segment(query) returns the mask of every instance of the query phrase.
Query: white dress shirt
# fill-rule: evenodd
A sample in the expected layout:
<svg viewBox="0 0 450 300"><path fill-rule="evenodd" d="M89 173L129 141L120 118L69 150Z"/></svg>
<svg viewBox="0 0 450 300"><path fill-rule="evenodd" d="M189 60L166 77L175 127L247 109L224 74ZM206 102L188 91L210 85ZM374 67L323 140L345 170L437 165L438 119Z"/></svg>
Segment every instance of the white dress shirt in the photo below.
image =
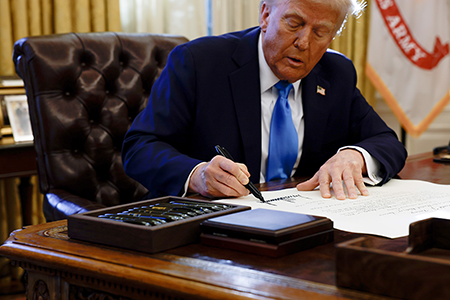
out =
<svg viewBox="0 0 450 300"><path fill-rule="evenodd" d="M278 90L273 86L280 80L275 76L265 60L262 48L261 35L258 42L258 53L260 77L261 107L262 116L261 121L262 138L261 153L261 163L260 182L265 182L269 146L270 128L273 110L278 97ZM301 89L301 79L293 83L293 87L288 96L288 101L291 108L293 122L298 134L298 144L299 146L297 158L291 176L295 173L301 157L302 151L304 131L304 123L302 102Z"/></svg>

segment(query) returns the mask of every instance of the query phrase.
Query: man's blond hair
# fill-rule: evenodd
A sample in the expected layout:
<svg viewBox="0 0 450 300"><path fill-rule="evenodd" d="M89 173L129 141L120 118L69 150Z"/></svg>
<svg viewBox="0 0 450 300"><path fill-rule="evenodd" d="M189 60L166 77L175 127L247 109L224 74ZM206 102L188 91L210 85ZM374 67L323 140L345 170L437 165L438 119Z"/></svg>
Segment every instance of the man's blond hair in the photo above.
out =
<svg viewBox="0 0 450 300"><path fill-rule="evenodd" d="M304 0L316 3L321 3L331 5L335 9L341 12L341 16L340 20L341 24L335 24L339 26L336 31L336 35L339 35L345 27L346 19L347 21L348 16L353 16L357 18L361 15L366 6L365 0ZM263 4L264 3L270 7L276 4L278 0L260 0L260 11Z"/></svg>

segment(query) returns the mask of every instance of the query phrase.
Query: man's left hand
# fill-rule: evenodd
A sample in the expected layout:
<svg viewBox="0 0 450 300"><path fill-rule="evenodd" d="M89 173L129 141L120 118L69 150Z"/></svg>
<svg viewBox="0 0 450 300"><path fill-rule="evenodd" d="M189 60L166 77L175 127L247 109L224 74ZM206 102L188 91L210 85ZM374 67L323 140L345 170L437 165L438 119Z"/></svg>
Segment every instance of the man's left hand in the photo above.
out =
<svg viewBox="0 0 450 300"><path fill-rule="evenodd" d="M363 180L363 174L367 174L365 163L363 156L359 151L352 149L344 149L336 154L327 161L311 179L297 185L297 190L304 191L314 190L318 185L323 198L331 198L330 183L331 184L337 199L342 200L346 199L343 182L345 185L350 199L357 199L357 189L360 191L361 195L367 196L369 194Z"/></svg>

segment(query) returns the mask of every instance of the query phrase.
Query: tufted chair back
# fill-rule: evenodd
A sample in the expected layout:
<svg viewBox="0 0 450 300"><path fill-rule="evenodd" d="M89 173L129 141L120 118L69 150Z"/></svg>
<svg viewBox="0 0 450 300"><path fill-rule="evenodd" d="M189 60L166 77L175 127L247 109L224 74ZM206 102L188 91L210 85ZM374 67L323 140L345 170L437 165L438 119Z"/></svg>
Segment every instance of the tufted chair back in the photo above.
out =
<svg viewBox="0 0 450 300"><path fill-rule="evenodd" d="M146 34L104 33L65 34L30 37L15 42L13 58L17 73L24 81L27 95L37 157L40 189L44 196L44 213L48 221L65 218L71 214L140 200L146 192L145 188L124 173L121 157L121 149L124 136L137 114L145 107L153 84L165 65L169 52L177 45L188 41L182 37Z"/></svg>

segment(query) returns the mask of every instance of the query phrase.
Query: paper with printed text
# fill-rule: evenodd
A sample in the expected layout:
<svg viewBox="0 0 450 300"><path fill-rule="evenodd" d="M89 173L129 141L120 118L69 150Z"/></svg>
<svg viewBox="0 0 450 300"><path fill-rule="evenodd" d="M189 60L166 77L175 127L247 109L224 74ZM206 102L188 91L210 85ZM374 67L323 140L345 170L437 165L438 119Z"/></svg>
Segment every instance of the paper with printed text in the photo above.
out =
<svg viewBox="0 0 450 300"><path fill-rule="evenodd" d="M336 229L352 232L377 235L392 238L407 236L409 232L409 223L433 217L450 219L450 185L442 185L416 180L403 180L393 179L381 187L368 187L370 196L360 196L356 199L337 200L334 195L329 199L322 198L319 190L309 191L299 191L295 188L266 192L262 192L266 203L260 201L252 195L238 198L216 200L220 202L241 205L249 205L252 209L261 208L279 210L327 217L332 220Z"/></svg>

